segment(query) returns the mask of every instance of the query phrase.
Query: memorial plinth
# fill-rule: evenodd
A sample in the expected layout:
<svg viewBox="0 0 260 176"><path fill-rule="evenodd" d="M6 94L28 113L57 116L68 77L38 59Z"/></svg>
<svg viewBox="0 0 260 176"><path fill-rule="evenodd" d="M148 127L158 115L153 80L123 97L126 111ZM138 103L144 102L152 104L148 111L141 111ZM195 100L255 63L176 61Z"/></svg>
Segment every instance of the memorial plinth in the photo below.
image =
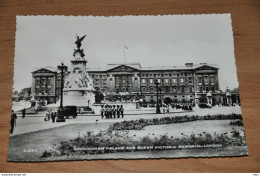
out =
<svg viewBox="0 0 260 176"><path fill-rule="evenodd" d="M95 98L92 78L90 78L86 70L86 65L87 61L86 61L83 49L80 49L81 45L81 41L83 40L85 36L81 38L80 39L77 35L77 41L74 43L77 44L77 49L75 49L73 54L74 58L71 61L71 67L70 71L65 80L65 82L63 92L63 102L64 106L90 107L90 109L92 105L95 101Z"/></svg>

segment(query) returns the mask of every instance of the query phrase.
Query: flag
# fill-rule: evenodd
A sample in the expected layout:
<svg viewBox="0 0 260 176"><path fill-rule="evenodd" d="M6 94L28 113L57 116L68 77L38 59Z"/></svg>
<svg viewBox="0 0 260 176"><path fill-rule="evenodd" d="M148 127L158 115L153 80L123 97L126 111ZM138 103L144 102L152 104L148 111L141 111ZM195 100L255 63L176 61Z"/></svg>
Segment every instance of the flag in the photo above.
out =
<svg viewBox="0 0 260 176"><path fill-rule="evenodd" d="M124 48L128 49L129 48L125 45L124 44Z"/></svg>

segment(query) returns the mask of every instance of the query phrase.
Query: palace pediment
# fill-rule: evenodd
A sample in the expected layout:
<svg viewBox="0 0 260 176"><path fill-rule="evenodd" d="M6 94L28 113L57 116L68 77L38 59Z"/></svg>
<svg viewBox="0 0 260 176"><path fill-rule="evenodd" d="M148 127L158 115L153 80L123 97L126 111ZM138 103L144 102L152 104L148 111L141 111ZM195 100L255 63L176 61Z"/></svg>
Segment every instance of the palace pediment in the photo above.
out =
<svg viewBox="0 0 260 176"><path fill-rule="evenodd" d="M45 68L41 68L41 69L36 70L31 73L55 73L55 71L51 71L51 70Z"/></svg>
<svg viewBox="0 0 260 176"><path fill-rule="evenodd" d="M108 70L108 72L131 72L140 71L137 69L129 66L123 65L119 65L121 66L118 66Z"/></svg>
<svg viewBox="0 0 260 176"><path fill-rule="evenodd" d="M198 67L197 66L196 70L218 70L218 68L216 67L205 65L202 66Z"/></svg>

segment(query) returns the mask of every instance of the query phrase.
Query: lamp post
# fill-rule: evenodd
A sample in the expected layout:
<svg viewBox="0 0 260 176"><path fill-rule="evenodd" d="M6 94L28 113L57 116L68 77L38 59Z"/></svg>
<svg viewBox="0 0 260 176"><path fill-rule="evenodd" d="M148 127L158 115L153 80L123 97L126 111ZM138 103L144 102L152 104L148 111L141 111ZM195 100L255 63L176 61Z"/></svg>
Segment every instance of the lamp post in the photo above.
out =
<svg viewBox="0 0 260 176"><path fill-rule="evenodd" d="M159 94L158 96L159 87L157 86L160 84L155 78L154 84L155 82L157 93L157 101L156 110L156 114L160 114L161 113L160 110L158 99Z"/></svg>
<svg viewBox="0 0 260 176"><path fill-rule="evenodd" d="M160 102L159 106L162 107L162 102L163 104L162 99L162 87L159 87L160 99L159 103Z"/></svg>
<svg viewBox="0 0 260 176"><path fill-rule="evenodd" d="M63 90L64 82L63 84L64 73L67 69L67 65L66 67L62 61L61 65L58 66L58 68L61 72L61 91L60 106L58 112L58 116L56 122L65 122L64 114L63 103Z"/></svg>

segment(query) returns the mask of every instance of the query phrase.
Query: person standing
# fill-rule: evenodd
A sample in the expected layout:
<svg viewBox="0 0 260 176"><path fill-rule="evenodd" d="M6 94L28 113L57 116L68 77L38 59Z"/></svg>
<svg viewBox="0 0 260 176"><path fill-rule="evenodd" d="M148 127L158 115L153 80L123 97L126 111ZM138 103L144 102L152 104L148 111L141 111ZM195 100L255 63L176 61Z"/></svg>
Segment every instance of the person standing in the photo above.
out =
<svg viewBox="0 0 260 176"><path fill-rule="evenodd" d="M113 111L112 109L113 114L113 118L116 118L116 111L115 107L117 106L113 105Z"/></svg>
<svg viewBox="0 0 260 176"><path fill-rule="evenodd" d="M169 115L170 111L170 105L167 105L167 112Z"/></svg>
<svg viewBox="0 0 260 176"><path fill-rule="evenodd" d="M117 118L120 118L120 107L121 106L117 105Z"/></svg>
<svg viewBox="0 0 260 176"><path fill-rule="evenodd" d="M38 102L36 100L35 108L34 106L35 111L36 115L38 111Z"/></svg>
<svg viewBox="0 0 260 176"><path fill-rule="evenodd" d="M105 115L105 118L108 119L108 105L106 105L105 108L105 113L104 111Z"/></svg>
<svg viewBox="0 0 260 176"><path fill-rule="evenodd" d="M124 110L123 105L121 105L120 110L122 118L124 117Z"/></svg>
<svg viewBox="0 0 260 176"><path fill-rule="evenodd" d="M51 117L51 114L49 109L46 114L46 118L45 116L44 121L49 121Z"/></svg>
<svg viewBox="0 0 260 176"><path fill-rule="evenodd" d="M56 116L54 112L51 112L51 117L53 124L55 121Z"/></svg>
<svg viewBox="0 0 260 176"><path fill-rule="evenodd" d="M25 114L26 112L25 107L22 111L22 118L25 118Z"/></svg>
<svg viewBox="0 0 260 176"><path fill-rule="evenodd" d="M112 112L113 114L112 109L112 105L110 105L109 110L109 118L112 119Z"/></svg>
<svg viewBox="0 0 260 176"><path fill-rule="evenodd" d="M105 109L104 111L104 106L102 104L101 108L100 113L101 111L101 117L103 120Z"/></svg>
<svg viewBox="0 0 260 176"><path fill-rule="evenodd" d="M11 119L10 123L11 127L10 129L10 133L13 134L14 127L16 126L16 122L17 116L12 109Z"/></svg>

